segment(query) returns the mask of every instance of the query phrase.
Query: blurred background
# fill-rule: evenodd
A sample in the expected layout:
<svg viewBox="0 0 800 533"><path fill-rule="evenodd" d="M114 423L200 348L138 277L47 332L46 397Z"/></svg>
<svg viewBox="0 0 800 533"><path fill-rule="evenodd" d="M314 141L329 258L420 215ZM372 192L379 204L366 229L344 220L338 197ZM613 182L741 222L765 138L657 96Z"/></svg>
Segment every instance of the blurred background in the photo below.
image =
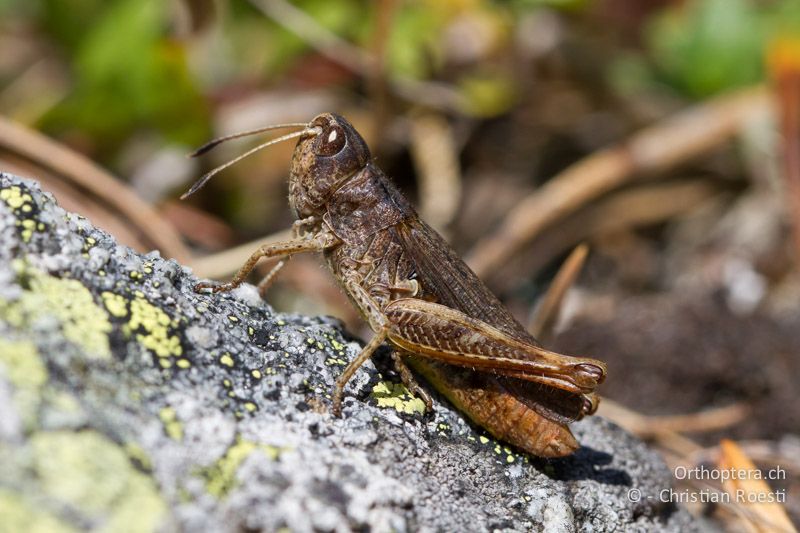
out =
<svg viewBox="0 0 800 533"><path fill-rule="evenodd" d="M275 240L293 222L287 203L287 176L293 141L275 145L224 171L187 202L176 199L195 179L266 138L233 141L196 160L184 156L211 138L274 123L306 121L325 110L345 115L365 137L377 162L413 200L423 218L442 232L523 323L529 323L550 349L604 359L610 367L601 412L649 441L671 465L732 465L782 470L784 476L747 490L785 493L787 501L765 506L692 504L689 510L730 531L791 529L800 517L800 280L800 5L796 0L301 0L0 0L0 169L35 178L62 203L140 251L155 249L192 267L199 276L227 279L263 240ZM267 298L278 310L337 316L356 334L365 327L315 257L297 257L282 272ZM731 490L731 486L675 479L679 488Z"/></svg>

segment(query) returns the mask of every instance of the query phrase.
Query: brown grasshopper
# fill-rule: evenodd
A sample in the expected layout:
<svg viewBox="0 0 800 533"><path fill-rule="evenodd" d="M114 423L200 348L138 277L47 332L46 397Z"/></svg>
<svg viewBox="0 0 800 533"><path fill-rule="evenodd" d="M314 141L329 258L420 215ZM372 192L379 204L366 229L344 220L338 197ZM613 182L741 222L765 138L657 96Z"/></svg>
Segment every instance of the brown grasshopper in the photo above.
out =
<svg viewBox="0 0 800 533"><path fill-rule="evenodd" d="M392 356L397 371L410 391L422 398L430 411L432 399L416 382L406 363L419 373L464 414L498 438L540 457L558 457L573 453L579 446L566 424L595 412L599 401L593 391L605 378L606 366L598 360L565 356L542 348L436 232L419 218L412 206L372 160L367 144L351 124L339 115L323 113L307 124L293 124L303 129L260 146L299 136L292 159L289 183L289 202L296 217L293 239L262 246L248 260L228 284L199 283L194 290L224 292L239 286L262 258L283 258L258 286L263 290L290 255L306 252L321 252L337 281L376 334L336 380L332 404L333 414L340 416L344 388L354 373L386 340L394 348ZM194 192L225 164L200 180L185 196ZM199 149L200 153L226 139L221 139Z"/></svg>

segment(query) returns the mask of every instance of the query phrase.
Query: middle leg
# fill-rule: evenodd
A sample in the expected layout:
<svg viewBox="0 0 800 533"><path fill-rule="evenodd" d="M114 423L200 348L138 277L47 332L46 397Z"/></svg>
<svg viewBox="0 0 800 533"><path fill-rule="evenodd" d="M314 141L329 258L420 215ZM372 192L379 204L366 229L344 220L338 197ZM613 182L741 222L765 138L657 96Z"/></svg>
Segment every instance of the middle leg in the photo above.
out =
<svg viewBox="0 0 800 533"><path fill-rule="evenodd" d="M282 259L270 269L270 270L257 285L257 289L259 294L262 299L265 299L268 290L279 272L286 264L291 257L292 256L287 256L286 258Z"/></svg>
<svg viewBox="0 0 800 533"><path fill-rule="evenodd" d="M251 256L228 283L218 284L203 282L196 284L194 288L196 292L202 292L209 291L215 293L233 290L241 284L255 267L259 260L263 258L284 258L298 253L311 252L321 252L339 243L338 238L329 231L321 231L306 237L263 245L255 252Z"/></svg>

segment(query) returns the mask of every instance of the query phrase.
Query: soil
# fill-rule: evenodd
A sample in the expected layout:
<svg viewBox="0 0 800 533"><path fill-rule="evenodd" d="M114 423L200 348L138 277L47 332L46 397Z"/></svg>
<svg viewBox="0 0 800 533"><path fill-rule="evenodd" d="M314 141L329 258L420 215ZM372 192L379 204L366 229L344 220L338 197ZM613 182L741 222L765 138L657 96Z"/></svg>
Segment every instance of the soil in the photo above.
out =
<svg viewBox="0 0 800 533"><path fill-rule="evenodd" d="M744 316L735 314L716 295L693 295L654 294L617 296L605 311L590 315L583 311L556 340L553 349L572 354L588 354L608 362L608 378L601 393L642 413L660 415L690 413L743 401L753 410L744 422L723 431L693 435L702 443L713 444L723 437L737 439L779 439L787 434L800 432L800 404L796 397L800 378L800 331L797 320L779 321L760 311Z"/></svg>

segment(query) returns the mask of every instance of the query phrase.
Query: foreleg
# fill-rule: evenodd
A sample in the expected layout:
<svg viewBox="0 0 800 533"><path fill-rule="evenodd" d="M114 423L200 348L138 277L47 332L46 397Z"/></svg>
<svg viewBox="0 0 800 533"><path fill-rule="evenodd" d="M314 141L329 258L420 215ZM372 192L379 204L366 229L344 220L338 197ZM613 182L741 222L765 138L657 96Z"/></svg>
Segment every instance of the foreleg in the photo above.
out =
<svg viewBox="0 0 800 533"><path fill-rule="evenodd" d="M255 252L251 256L229 283L219 284L204 282L195 285L194 289L198 292L208 291L215 293L229 291L239 286L253 270L258 261L264 258L272 258L287 257L298 253L309 252L320 252L335 245L339 244L338 238L329 231L321 231L304 237L281 242L263 245Z"/></svg>

